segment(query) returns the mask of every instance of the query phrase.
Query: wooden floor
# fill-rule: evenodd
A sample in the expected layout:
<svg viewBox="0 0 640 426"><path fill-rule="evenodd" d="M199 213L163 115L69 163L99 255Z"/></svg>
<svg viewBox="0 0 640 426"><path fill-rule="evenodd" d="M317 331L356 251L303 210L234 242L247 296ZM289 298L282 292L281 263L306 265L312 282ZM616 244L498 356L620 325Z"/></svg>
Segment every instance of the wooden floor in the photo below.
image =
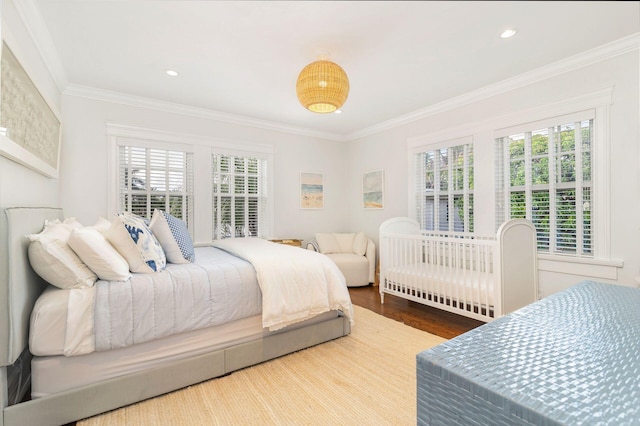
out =
<svg viewBox="0 0 640 426"><path fill-rule="evenodd" d="M482 322L410 301L386 293L384 305L380 303L379 287L370 285L363 287L350 287L349 292L353 304L363 307L382 315L418 329L449 339L457 336L483 324Z"/></svg>

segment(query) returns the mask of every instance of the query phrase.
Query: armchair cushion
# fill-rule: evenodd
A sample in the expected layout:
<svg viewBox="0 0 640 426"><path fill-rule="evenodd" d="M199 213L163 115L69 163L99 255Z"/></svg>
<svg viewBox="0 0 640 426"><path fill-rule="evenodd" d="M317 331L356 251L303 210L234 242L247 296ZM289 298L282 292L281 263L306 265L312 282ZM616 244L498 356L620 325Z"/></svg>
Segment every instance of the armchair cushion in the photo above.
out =
<svg viewBox="0 0 640 426"><path fill-rule="evenodd" d="M375 260L375 244L362 232L356 233L316 233L314 238L305 245L307 249L314 250L326 255L338 266L345 276L348 286L362 286L374 282Z"/></svg>
<svg viewBox="0 0 640 426"><path fill-rule="evenodd" d="M367 236L362 232L356 233L315 233L315 240L317 241L319 252L324 254L341 253L353 253L363 257L366 252L368 240Z"/></svg>
<svg viewBox="0 0 640 426"><path fill-rule="evenodd" d="M361 256L365 256L365 255L367 248L368 239L364 232L360 232L355 235L353 245L353 253L354 253Z"/></svg>
<svg viewBox="0 0 640 426"><path fill-rule="evenodd" d="M315 238L317 242L320 253L326 254L335 253L339 253L341 250L337 240L333 234L329 233L316 233Z"/></svg>

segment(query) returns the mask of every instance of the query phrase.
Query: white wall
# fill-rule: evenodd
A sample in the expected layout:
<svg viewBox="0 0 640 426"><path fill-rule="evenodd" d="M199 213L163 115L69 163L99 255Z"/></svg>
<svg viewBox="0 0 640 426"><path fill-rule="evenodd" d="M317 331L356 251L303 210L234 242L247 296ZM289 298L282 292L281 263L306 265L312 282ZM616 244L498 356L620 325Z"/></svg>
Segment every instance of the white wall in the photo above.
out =
<svg viewBox="0 0 640 426"><path fill-rule="evenodd" d="M1 17L2 37L24 69L53 110L59 113L60 107L61 95L37 50L35 45L19 16L12 0L6 0L2 2ZM55 179L51 179L0 156L0 207L15 206L21 205L25 206L43 205L55 207L59 205L59 182Z"/></svg>
<svg viewBox="0 0 640 426"><path fill-rule="evenodd" d="M611 258L624 260L624 268L612 268L618 274L616 279L606 279L589 272L585 266L572 266L572 274L540 271L540 288L544 296L567 287L583 279L592 278L605 282L614 282L637 287L636 277L640 276L640 180L638 169L640 156L639 143L639 56L636 50L631 52L537 82L454 109L436 114L411 123L353 141L349 146L348 157L352 160L348 180L353 183L348 189L349 222L352 228L358 228L377 238L378 225L389 217L410 215L408 209L409 198L407 144L419 139L437 141L472 135L474 139L475 167L475 209L476 231L484 233L494 233L494 141L493 130L526 122L510 122L513 116L527 116L526 111L607 88L613 88L613 102L610 108L611 143L610 148L611 192ZM386 188L384 209L375 212L362 210L359 202L360 190L358 184L364 171L385 168Z"/></svg>
<svg viewBox="0 0 640 426"><path fill-rule="evenodd" d="M110 217L114 212L108 212L107 199L108 172L107 167L108 143L106 129L106 122L136 127L247 143L268 144L274 146L274 226L272 238L311 238L315 232L346 229L343 183L347 162L344 143L226 123L146 108L135 107L76 96L65 95L63 99L63 115L65 122L65 132L61 171L62 205L66 214L75 216L83 223L92 224L99 216ZM299 175L301 171L324 172L325 195L324 210L303 210L299 208ZM208 175L195 177L195 179L209 179Z"/></svg>
<svg viewBox="0 0 640 426"><path fill-rule="evenodd" d="M59 181L44 176L0 155L0 210L14 206L39 206L60 207L60 196ZM59 111L61 95L40 56L32 40L24 26L11 0L4 0L1 4L1 21L0 26L3 38L41 93L55 111ZM0 279L5 280L7 276L6 229L6 218L4 211L0 216L0 271Z"/></svg>
<svg viewBox="0 0 640 426"><path fill-rule="evenodd" d="M47 178L4 158L0 158L0 207L23 205L62 206L67 214L78 217L82 222L91 223L99 216L109 216L107 209L107 122L194 135L274 145L274 188L275 218L272 236L276 238L308 238L318 231L364 231L377 241L378 225L387 218L408 214L409 196L407 143L418 138L452 138L471 135L474 139L476 162L476 224L479 231L485 232L493 228L493 131L500 118L605 88L613 88L613 103L611 107L611 214L610 225L611 257L625 262L613 279L601 279L582 267L573 268L572 274L540 271L541 288L544 295L560 290L586 277L628 285L637 285L640 274L640 226L639 126L639 68L638 49L469 104L346 143L261 129L180 114L69 95L61 95L23 24L12 0L2 2L2 35L39 89L55 110L61 112L63 124L63 139L59 180ZM325 208L321 210L300 210L299 205L299 175L301 171L323 172L325 176ZM380 169L385 171L385 207L380 210L365 210L362 205L362 173ZM0 217L0 231L4 232L5 217ZM519 123L504 122L503 127Z"/></svg>

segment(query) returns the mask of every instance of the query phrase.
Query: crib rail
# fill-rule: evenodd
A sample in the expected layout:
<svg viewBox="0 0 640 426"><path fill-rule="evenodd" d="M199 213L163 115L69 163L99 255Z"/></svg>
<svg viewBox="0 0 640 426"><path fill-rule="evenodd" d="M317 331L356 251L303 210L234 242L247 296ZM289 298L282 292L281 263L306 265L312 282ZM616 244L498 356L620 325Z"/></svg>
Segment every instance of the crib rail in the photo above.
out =
<svg viewBox="0 0 640 426"><path fill-rule="evenodd" d="M437 232L422 232L417 235L394 233L380 233L381 271L381 294L388 293L453 312L485 321L493 318L495 309L495 276L494 253L496 249L496 238L457 234L453 235Z"/></svg>
<svg viewBox="0 0 640 426"><path fill-rule="evenodd" d="M380 295L383 304L385 293L394 295L486 322L538 300L536 238L535 228L530 221L523 219L512 219L502 224L494 236L480 236L470 233L458 233L435 231L421 231L416 220L401 217L387 220L380 227L379 243L380 251Z"/></svg>

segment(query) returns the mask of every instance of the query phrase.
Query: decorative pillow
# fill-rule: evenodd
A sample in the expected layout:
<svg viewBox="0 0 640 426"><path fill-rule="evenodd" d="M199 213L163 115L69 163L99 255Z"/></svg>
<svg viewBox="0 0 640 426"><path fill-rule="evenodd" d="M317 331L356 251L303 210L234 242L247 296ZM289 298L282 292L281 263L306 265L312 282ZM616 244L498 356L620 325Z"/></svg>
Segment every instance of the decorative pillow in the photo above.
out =
<svg viewBox="0 0 640 426"><path fill-rule="evenodd" d="M101 280L116 281L127 281L131 276L128 263L109 242L106 238L99 230L99 225L92 227L86 227L73 230L68 240L68 244L78 256Z"/></svg>
<svg viewBox="0 0 640 426"><path fill-rule="evenodd" d="M72 218L62 222L58 220L45 222L44 230L38 234L27 235L30 241L28 249L28 256L32 267L37 274L49 283L62 289L83 288L92 286L97 279L97 275L89 269L69 246L67 243L72 229L83 226Z"/></svg>
<svg viewBox="0 0 640 426"><path fill-rule="evenodd" d="M102 217L99 217L95 225L93 225L93 228L97 229L100 233L105 234L109 229L111 225L110 221Z"/></svg>
<svg viewBox="0 0 640 426"><path fill-rule="evenodd" d="M305 245L306 248L312 250L317 251L315 252L320 252L319 246L317 240L314 238L310 239Z"/></svg>
<svg viewBox="0 0 640 426"><path fill-rule="evenodd" d="M364 232L360 232L355 235L355 236L353 244L353 253L357 254L358 255L363 256L367 253L366 252L368 241L368 239Z"/></svg>
<svg viewBox="0 0 640 426"><path fill-rule="evenodd" d="M334 235L330 233L316 233L315 236L316 241L317 241L320 253L327 254L336 253L340 253L340 247Z"/></svg>
<svg viewBox="0 0 640 426"><path fill-rule="evenodd" d="M189 263L194 262L195 258L194 246L186 224L183 220L177 218L164 211L155 209L151 220L150 227L152 234L156 236L166 255L167 262L174 263Z"/></svg>
<svg viewBox="0 0 640 426"><path fill-rule="evenodd" d="M340 248L340 253L353 253L353 247L354 243L355 233L333 233L336 239Z"/></svg>
<svg viewBox="0 0 640 426"><path fill-rule="evenodd" d="M166 259L165 254L160 244L142 218L138 216L125 212L117 215L112 222L110 227L106 234L107 239L126 260L129 265L130 272L145 273L150 273L162 271L166 265Z"/></svg>

